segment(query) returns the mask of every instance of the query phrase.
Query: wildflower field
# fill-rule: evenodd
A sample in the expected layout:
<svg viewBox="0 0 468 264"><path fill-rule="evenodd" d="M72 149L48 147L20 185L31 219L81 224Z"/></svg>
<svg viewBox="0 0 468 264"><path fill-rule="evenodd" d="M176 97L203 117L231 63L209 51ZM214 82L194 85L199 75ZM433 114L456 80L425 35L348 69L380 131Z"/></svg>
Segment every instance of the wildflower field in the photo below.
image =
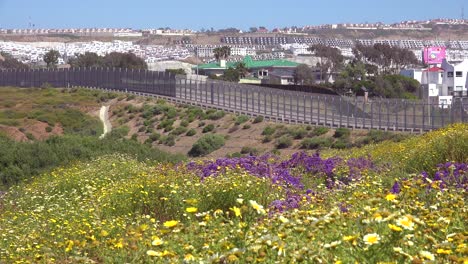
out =
<svg viewBox="0 0 468 264"><path fill-rule="evenodd" d="M150 165L125 155L106 155L89 162L70 164L13 187L0 196L0 263L270 263L468 263L467 199L468 183L468 124L459 124L398 142L386 142L357 149L321 153L299 152L287 158L269 155L194 161L175 164Z"/></svg>

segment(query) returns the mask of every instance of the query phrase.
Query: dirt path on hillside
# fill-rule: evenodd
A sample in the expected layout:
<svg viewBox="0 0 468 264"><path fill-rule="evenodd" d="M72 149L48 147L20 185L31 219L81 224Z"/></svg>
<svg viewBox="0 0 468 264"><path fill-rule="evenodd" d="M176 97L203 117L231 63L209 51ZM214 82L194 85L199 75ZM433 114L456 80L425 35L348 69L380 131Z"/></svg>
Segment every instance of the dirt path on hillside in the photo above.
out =
<svg viewBox="0 0 468 264"><path fill-rule="evenodd" d="M109 114L108 116L109 106L102 106L100 110L99 117L102 122L103 122L103 128L104 126L103 134L98 138L104 138L105 135L111 132L112 128L112 126L109 120Z"/></svg>

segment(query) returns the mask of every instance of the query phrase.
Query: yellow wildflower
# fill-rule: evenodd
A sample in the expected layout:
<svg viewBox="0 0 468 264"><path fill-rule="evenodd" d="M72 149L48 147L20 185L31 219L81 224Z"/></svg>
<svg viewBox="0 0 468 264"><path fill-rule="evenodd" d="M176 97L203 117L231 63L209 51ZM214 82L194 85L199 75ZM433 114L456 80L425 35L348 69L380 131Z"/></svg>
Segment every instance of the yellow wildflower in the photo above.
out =
<svg viewBox="0 0 468 264"><path fill-rule="evenodd" d="M178 221L174 220L169 221L164 222L164 224L163 225L168 228L170 228L175 227L178 223Z"/></svg>
<svg viewBox="0 0 468 264"><path fill-rule="evenodd" d="M395 199L396 197L396 195L394 194L387 194L389 195L385 195L387 196L385 197L387 201L391 201Z"/></svg>
<svg viewBox="0 0 468 264"><path fill-rule="evenodd" d="M388 226L391 230L399 232L402 231L402 228L398 226L392 224L388 224Z"/></svg>
<svg viewBox="0 0 468 264"><path fill-rule="evenodd" d="M149 250L145 253L148 253L146 254L150 256L154 256L161 257L163 254L161 252L152 250Z"/></svg>
<svg viewBox="0 0 468 264"><path fill-rule="evenodd" d="M241 212L240 208L239 208L235 206L229 209L234 212L236 217L238 217L242 218Z"/></svg>
<svg viewBox="0 0 468 264"><path fill-rule="evenodd" d="M186 211L190 213L194 213L198 211L199 210L195 207L190 207L186 208Z"/></svg>

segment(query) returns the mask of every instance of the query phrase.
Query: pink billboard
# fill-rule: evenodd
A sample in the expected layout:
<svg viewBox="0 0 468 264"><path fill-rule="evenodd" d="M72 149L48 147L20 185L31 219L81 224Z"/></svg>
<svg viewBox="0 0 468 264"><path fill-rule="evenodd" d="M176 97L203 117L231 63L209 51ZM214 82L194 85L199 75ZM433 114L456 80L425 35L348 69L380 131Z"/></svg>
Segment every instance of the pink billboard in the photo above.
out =
<svg viewBox="0 0 468 264"><path fill-rule="evenodd" d="M447 58L446 57L446 48L444 47L427 47L425 48L424 49L424 54L423 52L424 62L427 64L438 64L442 63L443 59Z"/></svg>

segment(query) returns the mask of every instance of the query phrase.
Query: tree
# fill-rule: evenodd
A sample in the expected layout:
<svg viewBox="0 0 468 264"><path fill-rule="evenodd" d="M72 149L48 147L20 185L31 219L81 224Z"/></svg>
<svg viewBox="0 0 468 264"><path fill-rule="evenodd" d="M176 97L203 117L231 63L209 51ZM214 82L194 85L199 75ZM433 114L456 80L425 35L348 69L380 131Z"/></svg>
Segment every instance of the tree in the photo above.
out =
<svg viewBox="0 0 468 264"><path fill-rule="evenodd" d="M240 78L245 78L245 77L249 72L247 68L245 63L243 62L239 62L238 64L237 62L236 69L238 73Z"/></svg>
<svg viewBox="0 0 468 264"><path fill-rule="evenodd" d="M224 73L222 77L223 80L233 82L239 82L240 77L239 72L235 69L231 67L228 68L228 69L224 71Z"/></svg>
<svg viewBox="0 0 468 264"><path fill-rule="evenodd" d="M324 73L335 72L343 66L344 57L342 55L340 50L336 48L331 47L320 44L309 46L308 50L315 53L316 56L320 58L320 62L316 64L321 69L321 75L320 80L324 80Z"/></svg>
<svg viewBox="0 0 468 264"><path fill-rule="evenodd" d="M4 52L0 52L0 70L5 69L29 69L30 67L28 65L21 62L9 54Z"/></svg>
<svg viewBox="0 0 468 264"><path fill-rule="evenodd" d="M223 59L227 59L231 54L231 48L227 46L222 46L224 47L218 47L213 50L214 55L217 61L218 60Z"/></svg>
<svg viewBox="0 0 468 264"><path fill-rule="evenodd" d="M123 53L113 52L106 55L103 60L104 61L104 65L105 67L109 67L133 69L147 69L148 67L146 63L143 59L138 57L134 54L129 52L130 53Z"/></svg>
<svg viewBox="0 0 468 264"><path fill-rule="evenodd" d="M46 63L48 68L54 68L58 64L58 60L60 56L60 53L56 50L49 50L43 57L44 62Z"/></svg>
<svg viewBox="0 0 468 264"><path fill-rule="evenodd" d="M410 66L419 64L419 63L415 55L412 51L398 47L393 47L387 44L376 43L374 46L365 46L360 44L356 45L353 49L353 53L355 56L355 60L361 61L365 63L377 66L378 72L379 74L381 72L387 74L398 74L402 68Z"/></svg>
<svg viewBox="0 0 468 264"><path fill-rule="evenodd" d="M250 27L249 31L250 33L254 33L258 31L258 28L256 27Z"/></svg>
<svg viewBox="0 0 468 264"><path fill-rule="evenodd" d="M293 74L294 78L294 81L296 84L307 85L313 84L315 81L314 73L310 67L308 65L304 64L299 64L301 65L297 66Z"/></svg>
<svg viewBox="0 0 468 264"><path fill-rule="evenodd" d="M69 59L68 63L70 64L72 68L85 67L102 67L104 63L104 61L103 57L93 52L86 52L83 54L76 54L75 58L73 58Z"/></svg>

